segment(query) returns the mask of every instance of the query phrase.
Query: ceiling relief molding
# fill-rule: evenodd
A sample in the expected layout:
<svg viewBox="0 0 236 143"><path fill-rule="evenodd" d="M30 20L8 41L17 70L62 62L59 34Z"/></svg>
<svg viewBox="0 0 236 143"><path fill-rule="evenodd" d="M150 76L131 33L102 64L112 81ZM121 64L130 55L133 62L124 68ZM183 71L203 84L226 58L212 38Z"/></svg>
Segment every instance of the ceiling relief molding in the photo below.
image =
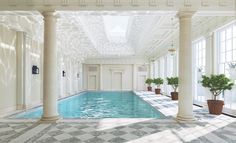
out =
<svg viewBox="0 0 236 143"><path fill-rule="evenodd" d="M174 5L174 0L167 0L167 6L169 6L173 7Z"/></svg>
<svg viewBox="0 0 236 143"><path fill-rule="evenodd" d="M228 6L229 5L231 0L219 0L219 6Z"/></svg>
<svg viewBox="0 0 236 143"><path fill-rule="evenodd" d="M157 0L149 0L149 6L154 7L152 6L157 6L157 2L158 4Z"/></svg>
<svg viewBox="0 0 236 143"><path fill-rule="evenodd" d="M144 63L142 59L149 59L150 57L154 57L167 51L170 46L172 40L174 39L174 45L177 50L178 46L178 37L179 24L178 19L174 17L177 13L177 11L56 11L59 16L57 24L57 45L59 52L68 57L74 58L76 60L81 62L85 60L94 63L111 64ZM33 11L0 11L0 24L4 24L11 29L18 31L23 31L32 36L33 39L39 39L43 42L43 17L39 12ZM193 18L192 26L194 32L193 36L206 32L211 32L210 27L217 27L213 25L228 21L224 18L230 16L234 19L234 13L229 13L210 11L206 12L202 11L197 13ZM104 0L102 4L106 4ZM218 1L214 4L218 5ZM86 60L88 59L96 59L94 60ZM114 59L115 56L119 59ZM129 4L130 0L126 2ZM194 5L192 2L192 8ZM173 21L170 19L174 18Z"/></svg>
<svg viewBox="0 0 236 143"><path fill-rule="evenodd" d="M33 6L34 4L33 0L26 0L26 4L29 6Z"/></svg>
<svg viewBox="0 0 236 143"><path fill-rule="evenodd" d="M78 5L84 7L86 6L85 0L78 0Z"/></svg>
<svg viewBox="0 0 236 143"><path fill-rule="evenodd" d="M114 0L114 6L121 6L120 0Z"/></svg>
<svg viewBox="0 0 236 143"><path fill-rule="evenodd" d="M96 0L96 6L103 6L103 0Z"/></svg>
<svg viewBox="0 0 236 143"><path fill-rule="evenodd" d="M192 4L191 5L192 1L193 0L184 0L184 5L188 7L190 7Z"/></svg>
<svg viewBox="0 0 236 143"><path fill-rule="evenodd" d="M18 0L9 0L8 3L10 6L17 6L18 4Z"/></svg>
<svg viewBox="0 0 236 143"><path fill-rule="evenodd" d="M43 0L43 4L46 6L49 6L53 4L52 1L53 0Z"/></svg>
<svg viewBox="0 0 236 143"><path fill-rule="evenodd" d="M216 11L233 11L234 9L234 0L0 0L1 5L0 6L0 10L31 10L33 9L29 5L33 5L34 10L40 10L38 11L48 10L52 10L54 9L59 11L62 10L89 10L87 11L96 10L132 10L148 10L146 9L155 10L170 10L171 6L171 10L175 10L183 9L189 7L190 7L196 10L200 10L207 11L205 10ZM28 5L29 6L27 8L26 5Z"/></svg>
<svg viewBox="0 0 236 143"><path fill-rule="evenodd" d="M202 6L205 7L209 6L209 0L202 0L201 3Z"/></svg>
<svg viewBox="0 0 236 143"><path fill-rule="evenodd" d="M130 0L132 6L138 6L139 5L138 2L140 1L136 0Z"/></svg>
<svg viewBox="0 0 236 143"><path fill-rule="evenodd" d="M63 6L67 6L69 4L69 0L61 0L61 5Z"/></svg>

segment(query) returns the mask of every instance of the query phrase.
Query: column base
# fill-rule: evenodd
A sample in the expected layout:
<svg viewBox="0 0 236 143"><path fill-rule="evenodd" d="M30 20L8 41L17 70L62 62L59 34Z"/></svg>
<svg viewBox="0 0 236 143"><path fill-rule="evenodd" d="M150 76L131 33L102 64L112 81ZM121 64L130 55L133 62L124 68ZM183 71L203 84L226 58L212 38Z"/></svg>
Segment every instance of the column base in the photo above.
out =
<svg viewBox="0 0 236 143"><path fill-rule="evenodd" d="M42 117L40 120L40 121L45 122L54 122L60 119L60 116L58 115L56 116L46 117Z"/></svg>
<svg viewBox="0 0 236 143"><path fill-rule="evenodd" d="M194 121L195 121L194 117L192 116L185 116L177 115L177 119L176 117L177 121L191 121L189 122Z"/></svg>

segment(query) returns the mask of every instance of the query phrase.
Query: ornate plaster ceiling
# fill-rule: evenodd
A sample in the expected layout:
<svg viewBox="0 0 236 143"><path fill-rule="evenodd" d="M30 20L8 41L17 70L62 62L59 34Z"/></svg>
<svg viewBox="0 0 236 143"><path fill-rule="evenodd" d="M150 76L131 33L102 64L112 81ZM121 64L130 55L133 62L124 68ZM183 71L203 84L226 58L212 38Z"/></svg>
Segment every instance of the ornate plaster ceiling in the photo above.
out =
<svg viewBox="0 0 236 143"><path fill-rule="evenodd" d="M153 47L153 43L157 46L169 37L171 33L175 29L171 23L171 19L176 15L176 12L150 12L148 11L144 12L139 12L57 12L60 16L58 24L58 35L65 34L71 38L64 37L59 41L63 41L64 38L69 39L73 38L75 42L79 42L80 38L88 40L87 42L81 41L81 43L84 43L81 50L81 46L76 48L78 51L88 49L94 53L86 56L97 57L108 57L117 56L122 57L126 56L143 57L147 56L145 53L147 49ZM178 22L175 18L174 23ZM69 35L78 35L70 37ZM79 36L77 33L81 33Z"/></svg>
<svg viewBox="0 0 236 143"><path fill-rule="evenodd" d="M160 52L160 49L168 48L171 40L178 39L178 20L175 16L177 12L175 11L124 11L120 12L114 11L82 11L78 12L68 11L58 11L57 36L57 45L60 52L67 56L71 56L80 61L87 58L120 57L140 57L149 58L155 56L156 52ZM0 13L0 23L18 31L24 31L30 35L33 39L43 41L43 16L38 12L33 11L29 12L9 12L5 11ZM196 30L202 26L207 27L206 23L215 19L215 15L210 17L204 16L197 16L193 18L193 26ZM220 20L215 22L220 22Z"/></svg>

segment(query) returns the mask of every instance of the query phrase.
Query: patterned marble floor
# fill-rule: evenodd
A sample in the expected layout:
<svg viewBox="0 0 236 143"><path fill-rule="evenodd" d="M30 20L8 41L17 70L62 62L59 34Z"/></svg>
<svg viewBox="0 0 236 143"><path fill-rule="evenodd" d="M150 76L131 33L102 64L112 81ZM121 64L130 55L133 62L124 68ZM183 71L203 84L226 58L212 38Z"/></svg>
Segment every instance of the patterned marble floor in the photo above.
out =
<svg viewBox="0 0 236 143"><path fill-rule="evenodd" d="M81 120L64 120L62 119L55 123L41 123L35 120L26 120L0 119L0 143L74 143L121 143L125 142L130 143L173 143L177 142L216 143L236 143L236 119L225 115L216 116L208 114L207 110L194 106L194 114L196 121L187 123L185 122L177 122L175 118L177 111L177 101L171 101L167 96L154 95L153 93L141 92L137 92L138 97L139 96L163 113L168 118L164 119L113 119Z"/></svg>

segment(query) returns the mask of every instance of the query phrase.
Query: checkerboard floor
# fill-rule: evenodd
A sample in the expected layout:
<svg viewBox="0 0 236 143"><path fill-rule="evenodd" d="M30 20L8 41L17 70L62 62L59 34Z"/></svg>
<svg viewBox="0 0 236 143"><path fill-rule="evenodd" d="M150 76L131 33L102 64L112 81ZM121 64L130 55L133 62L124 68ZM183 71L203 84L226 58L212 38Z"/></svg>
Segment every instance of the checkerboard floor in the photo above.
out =
<svg viewBox="0 0 236 143"><path fill-rule="evenodd" d="M167 96L154 95L153 93L141 92L137 92L137 95L142 98L167 116L166 119L98 119L94 120L90 119L86 120L79 119L71 120L62 119L55 123L41 123L36 121L16 120L11 119L0 120L0 143L53 143L125 143L123 142L132 143L173 143L178 142L221 143L236 143L236 119L228 116L223 115L217 116L208 114L207 110L194 106L195 122L177 122L175 118L177 111L177 101L171 101Z"/></svg>

